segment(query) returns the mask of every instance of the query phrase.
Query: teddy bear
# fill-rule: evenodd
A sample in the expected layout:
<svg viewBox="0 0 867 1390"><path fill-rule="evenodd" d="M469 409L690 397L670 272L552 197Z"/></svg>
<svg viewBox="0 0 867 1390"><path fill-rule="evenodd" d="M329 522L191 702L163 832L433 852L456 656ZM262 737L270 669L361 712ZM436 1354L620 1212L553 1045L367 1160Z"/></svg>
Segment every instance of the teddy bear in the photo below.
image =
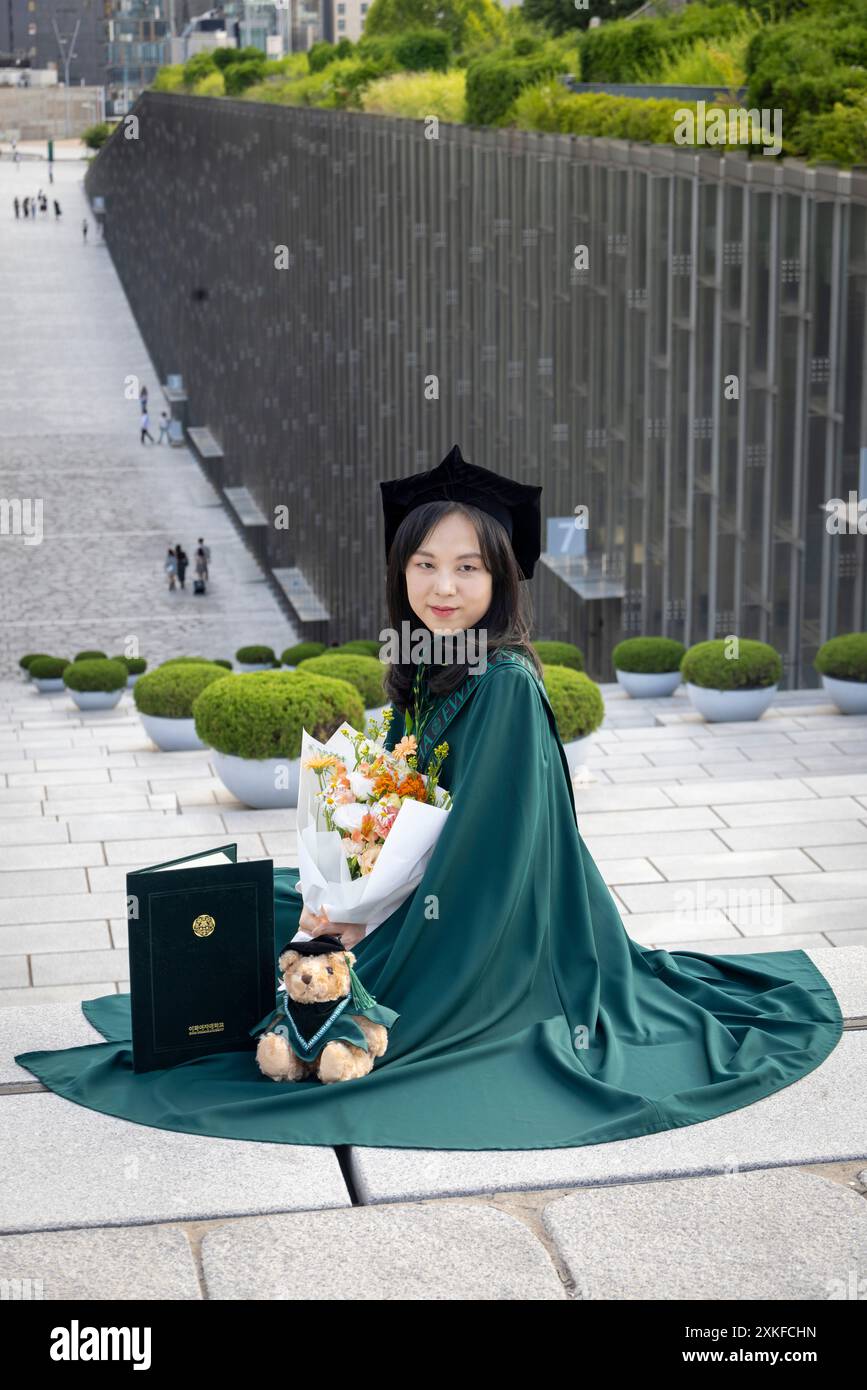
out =
<svg viewBox="0 0 867 1390"><path fill-rule="evenodd" d="M326 1084L363 1077L371 1071L375 1059L385 1054L389 1029L400 1015L380 1004L364 988L352 968L356 961L354 952L344 949L338 937L321 935L311 940L290 942L278 955L277 1007L249 1033L260 1034L255 1057L261 1073L275 1081L301 1081L314 1078Z"/></svg>

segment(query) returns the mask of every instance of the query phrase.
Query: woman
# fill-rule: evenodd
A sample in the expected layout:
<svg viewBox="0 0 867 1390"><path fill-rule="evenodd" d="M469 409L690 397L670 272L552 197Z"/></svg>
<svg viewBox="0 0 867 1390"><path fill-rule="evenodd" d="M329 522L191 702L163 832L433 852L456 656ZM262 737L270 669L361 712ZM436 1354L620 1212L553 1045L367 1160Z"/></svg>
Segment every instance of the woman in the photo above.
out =
<svg viewBox="0 0 867 1390"><path fill-rule="evenodd" d="M236 1052L197 1059L195 1065L132 1076L128 1001L117 994L84 1003L84 1013L114 1046L24 1054L15 1059L71 1100L138 1122L198 1133L296 1143L482 1150L564 1148L621 1140L695 1123L735 1110L790 1084L821 1064L843 1032L841 1010L828 983L802 950L729 957L646 949L631 939L579 832L566 758L530 643L521 585L540 553L539 491L466 464L455 447L437 470L382 486L386 518L387 589L391 629L486 636L486 665L474 675L434 654L427 668L408 660L393 664L386 682L396 711L387 743L392 749L410 721L423 769L435 745L449 742L440 780L454 802L419 887L371 933L301 910L297 869L276 872L277 951L302 928L312 936L336 933L356 953L355 971L376 1002L398 1012L385 1052L364 1079L325 1086L315 1081L278 1084L256 1074L252 1057Z"/></svg>
<svg viewBox="0 0 867 1390"><path fill-rule="evenodd" d="M175 552L173 548L169 547L164 565L164 569L168 577L168 585L169 591L175 590L176 586L175 577L177 573L177 560Z"/></svg>
<svg viewBox="0 0 867 1390"><path fill-rule="evenodd" d="M185 589L185 575L188 565L188 557L181 544L179 543L176 548L176 555L178 578L181 589Z"/></svg>
<svg viewBox="0 0 867 1390"><path fill-rule="evenodd" d="M204 590L204 583L207 579L207 557L203 547L200 544L196 549L196 579L199 583L202 592Z"/></svg>

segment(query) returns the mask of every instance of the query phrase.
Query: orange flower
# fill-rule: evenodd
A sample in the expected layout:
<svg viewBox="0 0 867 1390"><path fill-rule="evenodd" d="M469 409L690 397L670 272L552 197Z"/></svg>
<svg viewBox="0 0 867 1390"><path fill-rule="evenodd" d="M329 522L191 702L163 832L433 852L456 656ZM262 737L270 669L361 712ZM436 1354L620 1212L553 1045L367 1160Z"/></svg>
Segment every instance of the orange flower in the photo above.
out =
<svg viewBox="0 0 867 1390"><path fill-rule="evenodd" d="M377 776L374 782L373 793L377 798L397 790L397 775L391 770L385 767Z"/></svg>
<svg viewBox="0 0 867 1390"><path fill-rule="evenodd" d="M409 772L397 787L397 794L402 797L408 797L422 801L426 800L426 786L420 774L416 772Z"/></svg>

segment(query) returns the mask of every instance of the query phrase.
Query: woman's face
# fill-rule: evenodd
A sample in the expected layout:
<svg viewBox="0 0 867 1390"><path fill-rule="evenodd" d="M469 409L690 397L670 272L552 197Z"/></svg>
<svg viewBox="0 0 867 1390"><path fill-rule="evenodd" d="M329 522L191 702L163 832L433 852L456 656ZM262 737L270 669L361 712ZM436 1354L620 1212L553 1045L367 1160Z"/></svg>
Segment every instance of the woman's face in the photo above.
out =
<svg viewBox="0 0 867 1390"><path fill-rule="evenodd" d="M433 631L454 632L471 627L483 617L490 606L492 595L492 577L483 560L475 528L464 514L453 512L444 517L420 544L420 548L411 556L405 573L409 603L414 613Z"/></svg>

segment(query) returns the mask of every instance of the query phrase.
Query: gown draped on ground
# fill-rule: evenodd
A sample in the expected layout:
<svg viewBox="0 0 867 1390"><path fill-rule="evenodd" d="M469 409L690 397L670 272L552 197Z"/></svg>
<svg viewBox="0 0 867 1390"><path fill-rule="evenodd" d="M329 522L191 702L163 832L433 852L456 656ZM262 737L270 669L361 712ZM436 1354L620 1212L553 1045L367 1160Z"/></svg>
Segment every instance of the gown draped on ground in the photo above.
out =
<svg viewBox="0 0 867 1390"><path fill-rule="evenodd" d="M436 743L450 744L440 779L454 804L420 885L391 916L355 947L357 975L376 1000L399 1013L384 1054L368 1076L340 1083L276 1083L260 1074L252 1053L211 1054L166 1070L133 1073L128 993L83 1001L82 1010L106 1041L87 1046L19 1054L15 1059L51 1090L82 1106L146 1125L204 1135L295 1144L483 1150L562 1148L615 1141L701 1122L745 1106L789 1085L818 1067L838 1043L844 1026L838 999L820 971L803 950L723 955L644 948L631 938L579 831L566 758L547 695L526 657L504 651L451 696L429 700L420 739L422 771ZM276 953L298 931L297 869L275 871ZM389 746L403 733L403 717L395 715Z"/></svg>

